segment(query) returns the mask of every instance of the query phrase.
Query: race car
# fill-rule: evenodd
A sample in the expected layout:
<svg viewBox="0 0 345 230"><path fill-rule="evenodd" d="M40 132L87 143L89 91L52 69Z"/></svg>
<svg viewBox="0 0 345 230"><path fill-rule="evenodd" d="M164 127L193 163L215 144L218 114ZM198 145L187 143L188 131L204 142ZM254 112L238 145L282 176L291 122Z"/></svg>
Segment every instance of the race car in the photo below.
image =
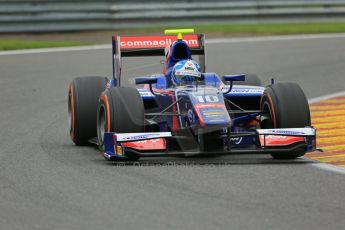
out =
<svg viewBox="0 0 345 230"><path fill-rule="evenodd" d="M256 75L235 74L220 76L213 72L207 72L205 62L205 46L203 34L194 34L194 29L181 29L177 30L165 30L165 36L112 36L112 56L113 76L110 80L105 77L78 77L71 82L68 93L68 108L71 140L78 146L96 144L105 158L109 160L137 160L141 157L170 156L191 156L202 155L213 156L244 153L260 153L269 154L276 159L294 159L316 150L316 131L311 125L309 106L304 93L297 83L276 83L272 80L270 85L263 87ZM123 57L144 57L148 58L154 56L165 56L162 72L158 74L124 77L121 73Z"/></svg>

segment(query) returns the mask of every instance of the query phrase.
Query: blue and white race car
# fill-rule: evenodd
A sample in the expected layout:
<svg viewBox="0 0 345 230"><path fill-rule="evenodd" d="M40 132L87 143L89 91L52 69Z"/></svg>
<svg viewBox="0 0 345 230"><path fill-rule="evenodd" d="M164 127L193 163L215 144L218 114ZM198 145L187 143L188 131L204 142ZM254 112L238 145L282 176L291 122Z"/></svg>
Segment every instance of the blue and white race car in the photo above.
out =
<svg viewBox="0 0 345 230"><path fill-rule="evenodd" d="M292 159L303 156L307 152L316 150L316 131L311 125L309 106L302 89L296 83L275 83L263 88L257 76L241 74L225 75L221 78L214 72L206 72L204 34L194 34L194 29L183 29L179 30L165 30L165 36L112 36L113 77L110 81L104 77L80 77L73 80L69 87L68 104L71 140L77 145L97 144L105 158L111 160L136 160L141 157L166 156L192 156L205 154L211 156L244 153L266 153L277 159ZM135 86L128 86L131 79L121 77L122 57L140 57L165 56L164 66L161 74L134 77Z"/></svg>

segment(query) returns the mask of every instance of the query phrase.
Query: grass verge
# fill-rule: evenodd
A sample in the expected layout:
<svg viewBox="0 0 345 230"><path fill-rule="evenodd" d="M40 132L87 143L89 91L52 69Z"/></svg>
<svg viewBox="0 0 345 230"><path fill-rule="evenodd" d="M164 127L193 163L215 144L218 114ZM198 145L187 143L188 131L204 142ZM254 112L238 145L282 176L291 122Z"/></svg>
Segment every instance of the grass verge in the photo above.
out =
<svg viewBox="0 0 345 230"><path fill-rule="evenodd" d="M23 40L3 39L5 40L0 40L0 50L4 51L8 50L25 49L42 48L59 47L78 46L84 45L88 45L92 44L87 42L73 41L37 41L27 40Z"/></svg>
<svg viewBox="0 0 345 230"><path fill-rule="evenodd" d="M127 35L146 35L157 34L161 35L165 29L172 28L171 26L163 27L161 26L157 27L141 28L127 29L100 31L92 31L65 33L46 33L38 35L32 34L18 34L25 38L21 38L16 35L0 38L0 51L3 50L27 49L36 48L61 47L72 46L89 45L97 43L108 43L110 36L114 34ZM205 33L209 37L244 36L277 35L309 34L332 33L345 33L345 22L328 22L326 23L304 23L282 24L224 24L194 25L177 26L173 28L194 28L197 33Z"/></svg>
<svg viewBox="0 0 345 230"><path fill-rule="evenodd" d="M330 22L328 23L304 23L282 24L215 24L176 26L176 28L193 28L199 33L233 34L265 35L269 34L274 35L305 34L328 33L340 33L345 32L345 22ZM120 30L118 31L127 31L131 32L135 31L142 32L160 32L168 28L173 28L170 26L168 27L156 27L136 29Z"/></svg>
<svg viewBox="0 0 345 230"><path fill-rule="evenodd" d="M242 25L240 24L229 24L207 25L201 25L195 27L197 31L212 32L237 33L263 34L298 34L333 33L338 33L345 32L345 23L300 23L298 24L247 24Z"/></svg>

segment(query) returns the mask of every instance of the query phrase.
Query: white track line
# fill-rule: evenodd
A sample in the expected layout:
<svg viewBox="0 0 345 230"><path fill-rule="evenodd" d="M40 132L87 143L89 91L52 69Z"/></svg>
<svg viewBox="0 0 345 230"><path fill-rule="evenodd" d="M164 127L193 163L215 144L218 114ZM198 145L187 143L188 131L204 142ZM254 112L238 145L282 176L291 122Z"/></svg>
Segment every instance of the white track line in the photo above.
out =
<svg viewBox="0 0 345 230"><path fill-rule="evenodd" d="M101 45L83 46L64 47L54 48L46 48L32 49L22 50L2 51L0 52L0 56L12 55L31 54L51 53L59 52L78 51L100 50L105 49L111 49L111 45L105 44Z"/></svg>
<svg viewBox="0 0 345 230"><path fill-rule="evenodd" d="M314 39L318 39L341 38L345 38L345 33L336 33L334 34L322 34L300 35L295 35L275 36L253 37L230 38L210 39L206 39L206 44L220 44L233 43L254 42L258 42L281 41L297 40ZM97 50L110 49L112 45L108 44L102 44L104 45L81 46L72 47L50 48L30 49L24 50L2 51L0 52L0 56L12 55L31 54L49 53L56 52L80 51Z"/></svg>
<svg viewBox="0 0 345 230"><path fill-rule="evenodd" d="M343 174L345 175L345 168L335 166L335 165L330 164L326 163L316 162L317 163L312 163L312 166L316 167L320 169L332 172ZM329 99L345 95L345 91L343 92L339 92L326 95L314 98L308 100L309 104L311 104L319 102L323 100ZM307 158L310 160L313 160L311 159Z"/></svg>
<svg viewBox="0 0 345 230"><path fill-rule="evenodd" d="M299 40L320 39L341 38L345 38L345 33L335 33L331 34L319 34L299 35L292 35L274 36L270 36L250 37L230 38L210 39L206 39L206 44L216 44L233 43L254 42L259 42L276 41L280 41Z"/></svg>
<svg viewBox="0 0 345 230"><path fill-rule="evenodd" d="M323 163L319 162L321 163L312 163L311 166L327 171L329 171L335 173L344 174L345 176L345 169L341 167L336 166L331 164Z"/></svg>
<svg viewBox="0 0 345 230"><path fill-rule="evenodd" d="M319 102L322 100L326 100L331 98L343 96L345 95L345 91L343 92L339 92L326 95L318 97L311 99L308 100L309 104L311 104Z"/></svg>

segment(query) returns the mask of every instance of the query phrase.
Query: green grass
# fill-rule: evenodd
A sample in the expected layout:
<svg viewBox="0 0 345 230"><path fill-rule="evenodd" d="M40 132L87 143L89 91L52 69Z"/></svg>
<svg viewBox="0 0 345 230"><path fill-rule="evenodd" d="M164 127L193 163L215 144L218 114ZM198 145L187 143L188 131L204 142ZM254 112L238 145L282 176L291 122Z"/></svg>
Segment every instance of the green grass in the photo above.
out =
<svg viewBox="0 0 345 230"><path fill-rule="evenodd" d="M10 50L23 49L44 48L57 47L78 46L84 45L88 45L91 44L86 42L72 41L35 41L23 40L3 39L5 40L0 40L0 50Z"/></svg>
<svg viewBox="0 0 345 230"><path fill-rule="evenodd" d="M194 28L198 33L237 34L264 35L271 34L275 35L304 34L329 33L340 33L345 32L345 22L331 22L329 23L307 23L285 24L218 24L200 25L196 25L176 26L176 28ZM137 29L137 31L142 32L158 32L168 28L173 28L170 26L168 27L156 27L141 29Z"/></svg>
<svg viewBox="0 0 345 230"><path fill-rule="evenodd" d="M194 28L197 33L205 33L210 36L245 35L278 35L301 34L333 33L345 33L345 22L330 22L328 23L307 23L285 24L221 24L199 25L176 26L175 28ZM76 41L42 41L18 39L0 39L0 50L30 49L35 48L62 47L71 46L90 45L90 42ZM170 26L165 27L157 27L117 30L117 34L153 34L162 34L164 29L173 28ZM92 40L92 36L85 33L85 37L91 37L88 41Z"/></svg>
<svg viewBox="0 0 345 230"><path fill-rule="evenodd" d="M345 32L345 23L305 23L301 24L256 24L258 25L251 24L247 24L243 25L239 24L235 25L228 24L210 25L203 25L197 26L194 28L198 31L209 32L238 33L263 34L299 34L332 33L336 33Z"/></svg>

